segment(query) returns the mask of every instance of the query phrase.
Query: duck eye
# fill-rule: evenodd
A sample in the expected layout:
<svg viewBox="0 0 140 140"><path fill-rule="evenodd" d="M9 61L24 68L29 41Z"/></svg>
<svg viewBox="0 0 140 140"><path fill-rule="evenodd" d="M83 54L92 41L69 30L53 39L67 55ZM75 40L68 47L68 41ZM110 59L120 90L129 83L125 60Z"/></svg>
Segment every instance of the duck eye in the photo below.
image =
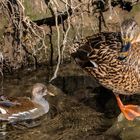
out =
<svg viewBox="0 0 140 140"><path fill-rule="evenodd" d="M39 90L39 94L42 94L43 93L45 89L43 88Z"/></svg>
<svg viewBox="0 0 140 140"><path fill-rule="evenodd" d="M42 92L46 91L45 90L45 88L42 88Z"/></svg>

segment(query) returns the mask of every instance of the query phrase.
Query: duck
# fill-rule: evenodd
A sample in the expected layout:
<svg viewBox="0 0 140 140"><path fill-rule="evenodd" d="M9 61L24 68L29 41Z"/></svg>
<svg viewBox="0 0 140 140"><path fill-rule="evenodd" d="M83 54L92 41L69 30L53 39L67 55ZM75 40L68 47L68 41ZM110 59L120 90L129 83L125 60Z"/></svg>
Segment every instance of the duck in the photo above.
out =
<svg viewBox="0 0 140 140"><path fill-rule="evenodd" d="M120 27L120 31L116 32L101 32L85 38L85 39L75 42L71 48L70 52L77 65L78 65L92 77L94 77L97 81L100 84L106 88L111 89L114 94L116 98L119 107L121 111L124 115L127 120L131 120L131 121L138 117L140 117L140 107L137 105L127 104L129 105L124 105L121 100L119 95L125 95L127 96L140 93L140 28L138 24L134 19L135 18L129 18L131 19L127 19L122 22Z"/></svg>
<svg viewBox="0 0 140 140"><path fill-rule="evenodd" d="M52 96L54 96L54 94L48 91L46 86L44 84L40 83L37 83L33 86L32 91L32 96L31 98L27 97L10 97L4 96L4 95L0 97L0 121L7 121L11 123L16 122L18 122L26 120L32 120L40 117L47 113L48 113L49 109L49 105L48 101L43 97L48 94Z"/></svg>

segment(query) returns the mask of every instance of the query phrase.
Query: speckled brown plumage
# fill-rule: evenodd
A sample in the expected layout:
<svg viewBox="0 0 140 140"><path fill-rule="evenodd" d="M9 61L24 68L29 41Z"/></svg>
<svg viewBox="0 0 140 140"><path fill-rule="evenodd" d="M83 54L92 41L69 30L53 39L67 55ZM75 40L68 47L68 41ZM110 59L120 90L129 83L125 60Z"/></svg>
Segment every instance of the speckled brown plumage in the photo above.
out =
<svg viewBox="0 0 140 140"><path fill-rule="evenodd" d="M105 33L97 34L93 36L87 38L87 42L83 45L79 44L77 44L75 52L72 53L72 55L78 64L86 71L91 75L95 77L99 82L99 83L108 88L112 90L116 93L122 94L126 94L128 95L138 93L140 90L139 82L140 82L139 66L140 62L140 58L139 53L140 55L140 50L137 46L140 44L138 43L134 43L131 48L128 52L128 56L126 59L122 60L119 59L119 54L122 46L121 35L120 33L115 33L111 32L113 33ZM91 63L94 61L95 65Z"/></svg>
<svg viewBox="0 0 140 140"><path fill-rule="evenodd" d="M71 54L72 56L75 60L78 65L79 65L92 76L102 85L107 88L111 89L114 93L116 97L120 109L128 120L132 120L139 116L140 116L140 107L135 105L123 105L119 97L119 94L129 95L136 94L140 92L140 37L140 30L138 24L132 19L131 19L124 22L121 27L121 31L119 32L105 32L97 34L94 35L85 39L84 42L79 42L75 43L73 48L72 49Z"/></svg>

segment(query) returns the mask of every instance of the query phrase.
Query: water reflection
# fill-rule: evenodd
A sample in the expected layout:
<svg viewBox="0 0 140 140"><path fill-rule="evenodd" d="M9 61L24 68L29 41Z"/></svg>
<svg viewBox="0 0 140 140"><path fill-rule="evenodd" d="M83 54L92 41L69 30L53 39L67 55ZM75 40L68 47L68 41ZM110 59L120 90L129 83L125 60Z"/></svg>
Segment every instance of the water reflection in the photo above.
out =
<svg viewBox="0 0 140 140"><path fill-rule="evenodd" d="M28 128L22 124L15 124L16 128L10 125L9 124L5 131L1 131L0 135L0 139L5 140L12 140L16 139L21 140L31 140L35 139L40 140L75 140L84 139L88 140L93 139L117 139L113 136L104 135L104 132L110 128L119 113L114 97L109 92L111 92L101 87L95 82L96 81L85 74L85 73L73 64L69 64L61 67L58 76L55 80L53 80L51 84L48 84L48 90L54 93L57 96L53 97L48 96L47 99L50 104L50 110L48 114L39 119L39 124L34 127ZM49 77L51 72L50 72L45 68L41 67L36 71L25 71L13 76L6 76L1 83L1 90L0 94L5 94L9 96L30 96L32 85L38 82L44 83L48 83L48 82L51 77Z"/></svg>

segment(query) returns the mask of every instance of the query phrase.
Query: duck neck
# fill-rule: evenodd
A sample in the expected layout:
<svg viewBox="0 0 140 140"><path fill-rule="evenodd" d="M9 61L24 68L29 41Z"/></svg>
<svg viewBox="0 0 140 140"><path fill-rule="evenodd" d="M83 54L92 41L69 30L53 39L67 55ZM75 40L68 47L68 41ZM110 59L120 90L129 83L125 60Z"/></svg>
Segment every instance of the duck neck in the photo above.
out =
<svg viewBox="0 0 140 140"><path fill-rule="evenodd" d="M140 54L139 56L140 52L140 49L136 46L139 45L140 45L140 44L136 44L134 43L130 50L129 49L127 60L126 59L126 64L129 65L129 66L134 68L137 74L139 74L140 77Z"/></svg>
<svg viewBox="0 0 140 140"><path fill-rule="evenodd" d="M34 102L42 106L47 114L48 110L49 112L49 104L47 100L44 99L46 98L40 97L41 98L35 97L33 99Z"/></svg>
<svg viewBox="0 0 140 140"><path fill-rule="evenodd" d="M128 57L127 62L130 64L137 65L139 60L139 55L140 51L138 47L136 45L138 44L133 44L133 46L131 46L130 50L128 52Z"/></svg>

